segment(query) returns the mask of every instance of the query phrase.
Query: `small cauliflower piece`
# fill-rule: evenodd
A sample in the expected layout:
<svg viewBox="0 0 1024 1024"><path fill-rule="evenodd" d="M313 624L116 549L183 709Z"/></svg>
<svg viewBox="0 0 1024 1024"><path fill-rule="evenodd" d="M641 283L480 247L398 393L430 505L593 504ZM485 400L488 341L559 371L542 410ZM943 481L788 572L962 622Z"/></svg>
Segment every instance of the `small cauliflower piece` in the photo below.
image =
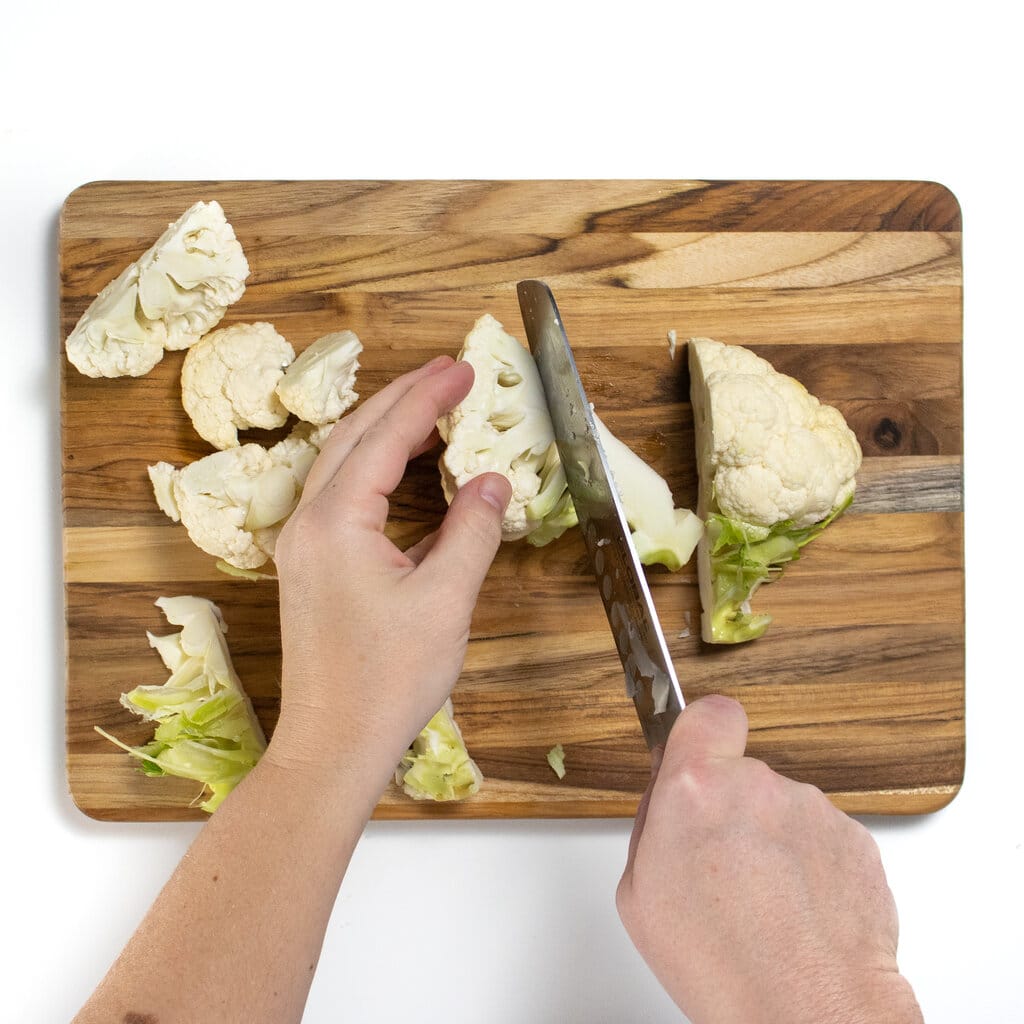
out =
<svg viewBox="0 0 1024 1024"><path fill-rule="evenodd" d="M646 565L662 564L672 571L678 571L691 557L703 534L703 521L689 509L675 507L671 491L664 479L612 433L594 412L594 417L598 432L627 521L632 531L631 536L641 562Z"/></svg>
<svg viewBox="0 0 1024 1024"><path fill-rule="evenodd" d="M560 780L564 778L566 774L564 759L565 757L563 744L558 743L547 752L546 759L552 770Z"/></svg>
<svg viewBox="0 0 1024 1024"><path fill-rule="evenodd" d="M359 368L358 356L364 347L354 332L345 330L323 336L306 348L288 368L277 385L277 394L284 407L306 422L317 425L335 422L357 401L358 395L354 390L356 375Z"/></svg>
<svg viewBox="0 0 1024 1024"><path fill-rule="evenodd" d="M232 663L225 636L227 629L219 608L207 599L192 596L162 597L156 601L170 623L183 627L179 633L162 636L146 635L171 675L163 685L143 685L121 695L120 704L144 720L155 723L154 739L143 746L130 747L96 726L95 730L138 759L146 775L173 775L201 782L210 795L199 807L211 814L261 757L268 743Z"/></svg>
<svg viewBox="0 0 1024 1024"><path fill-rule="evenodd" d="M166 229L156 242L100 292L65 340L68 359L82 373L91 377L141 376L149 372L162 358L165 350L188 348L220 321L229 305L240 299L250 270L243 252L218 202L197 202Z"/></svg>
<svg viewBox="0 0 1024 1024"><path fill-rule="evenodd" d="M287 366L295 359L292 347L269 323L260 322L251 324L239 324L213 331L187 351L181 371L182 403L198 434L221 451L238 446L238 430L251 428L272 429L282 426L287 421L288 411L279 400L275 390Z"/></svg>
<svg viewBox="0 0 1024 1024"><path fill-rule="evenodd" d="M524 538L539 547L555 539L578 522L559 455L540 377L531 353L505 331L495 318L487 313L475 323L458 358L471 362L476 376L468 396L437 424L447 446L440 462L443 489L448 502L467 481L484 472L500 472L509 479L514 491L502 524L502 539L508 541ZM660 562L674 572L689 560L703 528L691 511L674 507L671 493L663 478L620 441L595 417L598 430L641 560L649 566Z"/></svg>
<svg viewBox="0 0 1024 1024"><path fill-rule="evenodd" d="M478 792L483 779L482 773L469 754L460 729L454 717L452 702L449 698L422 730L396 769L395 780L407 795L419 800L451 801L464 799Z"/></svg>
<svg viewBox="0 0 1024 1024"><path fill-rule="evenodd" d="M798 559L801 549L823 531L852 501L862 454L857 440L839 411L822 403L793 378L775 371L771 364L745 348L698 337L688 342L700 488L697 512L708 524L697 553L702 607L702 637L709 643L740 643L764 634L772 617L752 614L748 603L760 585L778 579L786 563Z"/></svg>
<svg viewBox="0 0 1024 1024"><path fill-rule="evenodd" d="M254 443L215 452L180 469L163 462L148 467L158 505L173 520L182 522L195 546L241 571L257 569L273 557L279 532L299 501L305 480L318 452L318 444L327 433L300 425L289 436L268 450Z"/></svg>

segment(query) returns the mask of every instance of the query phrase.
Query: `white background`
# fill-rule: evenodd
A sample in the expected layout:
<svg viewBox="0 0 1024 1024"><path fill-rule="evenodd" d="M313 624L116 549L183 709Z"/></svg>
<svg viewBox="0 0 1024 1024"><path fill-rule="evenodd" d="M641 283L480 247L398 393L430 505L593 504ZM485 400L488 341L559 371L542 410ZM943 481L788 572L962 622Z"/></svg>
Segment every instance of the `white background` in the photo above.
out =
<svg viewBox="0 0 1024 1024"><path fill-rule="evenodd" d="M0 922L9 951L0 960L0 1019L21 1022L67 1021L102 975L197 830L195 825L101 825L74 810L64 785L56 292L56 217L65 194L92 179L459 177L919 178L940 180L958 194L964 213L968 651L968 760L964 790L948 809L924 819L867 821L879 843L902 917L901 959L932 1024L997 1024L1024 1019L1024 997L1013 979L1024 956L1019 728L1023 709L1020 610L1022 449L1020 83L1010 27L992 4L859 4L826 15L827 4L723 5L724 16L635 1L603 14L595 4L443 5L390 3L377 15L353 12L351 5L33 4L7 10L0 48L0 343L3 353L3 601L2 774L4 798ZM612 902L629 832L627 821L373 824L359 847L332 919L306 1016L307 1021L579 1022L674 1021L680 1018L623 936Z"/></svg>

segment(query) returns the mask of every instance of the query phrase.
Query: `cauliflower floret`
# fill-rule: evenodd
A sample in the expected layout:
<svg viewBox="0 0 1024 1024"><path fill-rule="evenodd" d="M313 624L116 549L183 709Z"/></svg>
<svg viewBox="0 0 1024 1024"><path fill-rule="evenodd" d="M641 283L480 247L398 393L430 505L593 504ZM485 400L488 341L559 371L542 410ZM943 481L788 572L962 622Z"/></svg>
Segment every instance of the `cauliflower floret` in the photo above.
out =
<svg viewBox="0 0 1024 1024"><path fill-rule="evenodd" d="M555 493L549 506L541 509L531 504L545 486L541 474L559 472L564 475L556 454L552 461L548 452L556 452L553 430L537 369L530 353L488 313L479 318L467 336L459 358L472 364L475 376L469 395L438 422L439 433L447 446L440 460L443 488L448 501L471 479L485 472L498 472L509 478L513 493L502 522L502 540L518 540L539 526L559 496Z"/></svg>
<svg viewBox="0 0 1024 1024"><path fill-rule="evenodd" d="M140 376L150 371L162 358L165 350L188 348L221 320L227 306L241 298L249 269L245 256L218 202L197 202L166 230L148 250L105 287L87 309L65 341L68 358L83 374L93 377Z"/></svg>
<svg viewBox="0 0 1024 1024"><path fill-rule="evenodd" d="M695 402L707 422L705 448L700 457L701 472L713 481L714 499L721 514L766 528L790 519L797 528L816 524L853 494L855 475L861 464L861 451L854 435L837 409L822 404L795 379L776 372L770 363L744 348L707 339L689 340L693 378L703 399Z"/></svg>
<svg viewBox="0 0 1024 1024"><path fill-rule="evenodd" d="M289 414L278 398L275 389L285 370L295 357L293 347L268 323L235 324L208 334L186 354L181 373L182 403L199 435L220 450L239 446L237 430L253 427L271 429L284 425Z"/></svg>
<svg viewBox="0 0 1024 1024"><path fill-rule="evenodd" d="M358 395L353 389L359 365L358 356L364 347L353 331L345 330L326 335L318 339L302 352L286 371L277 385L277 395L285 407L305 422L318 425L337 421L341 415L357 401Z"/></svg>
<svg viewBox="0 0 1024 1024"><path fill-rule="evenodd" d="M204 551L239 569L256 569L272 557L279 532L297 504L307 475L319 449L315 443L323 435L307 427L300 427L268 450L254 443L215 452L180 469L164 462L148 467L158 504L169 517L184 524L192 541Z"/></svg>

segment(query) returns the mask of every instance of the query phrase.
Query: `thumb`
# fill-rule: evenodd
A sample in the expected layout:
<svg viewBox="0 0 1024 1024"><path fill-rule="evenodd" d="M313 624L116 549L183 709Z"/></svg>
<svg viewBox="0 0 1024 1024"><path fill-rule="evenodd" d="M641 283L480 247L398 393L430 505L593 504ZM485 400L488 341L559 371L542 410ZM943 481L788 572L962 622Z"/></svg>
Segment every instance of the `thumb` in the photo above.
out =
<svg viewBox="0 0 1024 1024"><path fill-rule="evenodd" d="M425 574L445 582L454 583L462 592L471 594L474 601L501 542L501 524L504 511L511 498L512 490L509 481L500 473L486 473L471 480L458 491L451 503L431 548L419 566Z"/></svg>
<svg viewBox="0 0 1024 1024"><path fill-rule="evenodd" d="M748 732L748 720L742 705L737 701L723 695L713 694L701 698L686 706L677 719L668 738L662 768L669 772L684 762L708 758L741 758L744 754Z"/></svg>

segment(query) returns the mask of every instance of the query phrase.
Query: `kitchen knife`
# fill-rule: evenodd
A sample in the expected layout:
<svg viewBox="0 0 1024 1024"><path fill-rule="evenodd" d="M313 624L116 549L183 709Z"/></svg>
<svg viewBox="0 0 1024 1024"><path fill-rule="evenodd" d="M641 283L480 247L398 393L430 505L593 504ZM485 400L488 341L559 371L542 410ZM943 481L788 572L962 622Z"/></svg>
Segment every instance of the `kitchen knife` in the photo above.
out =
<svg viewBox="0 0 1024 1024"><path fill-rule="evenodd" d="M611 481L611 472L552 292L543 282L530 280L517 284L519 303L530 347L539 370L567 483L625 674L627 693L632 697L649 748L666 742L671 727L685 702L619 496Z"/></svg>

